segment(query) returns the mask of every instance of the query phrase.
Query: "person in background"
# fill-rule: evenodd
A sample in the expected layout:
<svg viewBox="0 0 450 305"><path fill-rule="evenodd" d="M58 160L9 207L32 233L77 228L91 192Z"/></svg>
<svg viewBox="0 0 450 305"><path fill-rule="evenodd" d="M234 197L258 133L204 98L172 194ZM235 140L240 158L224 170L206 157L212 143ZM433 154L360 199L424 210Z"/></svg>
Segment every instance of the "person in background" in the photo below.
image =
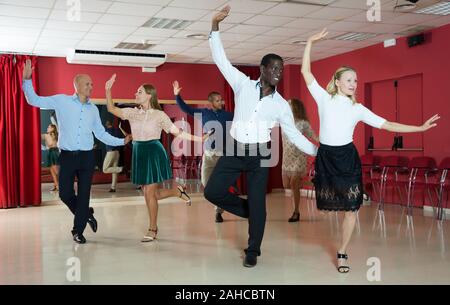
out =
<svg viewBox="0 0 450 305"><path fill-rule="evenodd" d="M282 165L282 175L283 187L286 189L290 189L293 197L293 204L294 210L292 215L288 221L291 222L298 222L300 218L299 206L301 197L300 194L301 183L303 178L306 174L307 168L307 155L301 151L292 143L289 140L283 132L282 135L283 150ZM306 137L314 139L318 143L318 139L311 127L307 115L306 110L302 101L294 98L289 100L288 99L293 114L296 128Z"/></svg>
<svg viewBox="0 0 450 305"><path fill-rule="evenodd" d="M58 135L57 126L54 124L49 124L47 129L47 133L41 135L41 139L45 141L45 144L48 150L48 151L44 167L48 167L53 180L54 187L51 191L59 191L58 170L59 149L57 145L58 141Z"/></svg>
<svg viewBox="0 0 450 305"><path fill-rule="evenodd" d="M116 192L118 174L122 172L123 168L118 166L120 157L120 147L115 146L106 145L106 153L103 164L103 172L105 173L112 174L112 180L111 187L109 192ZM105 124L105 128L106 132L107 132L113 136L118 138L122 137L122 133L119 128L114 128L111 121L107 120Z"/></svg>
<svg viewBox="0 0 450 305"><path fill-rule="evenodd" d="M206 187L208 181L219 159L223 154L224 148L229 134L229 130L227 130L227 122L231 122L233 119L233 112L225 111L224 108L224 102L220 93L214 91L209 93L208 100L210 102L211 108L195 108L188 105L182 98L180 93L182 88L179 85L178 81L173 81L173 91L176 98L176 102L182 111L192 116L196 114L201 115L201 124L204 129L208 122L218 122L222 127L222 131L221 133L217 131L205 142L201 165L201 180L203 187ZM224 210L216 206L215 222L220 223L224 221L222 215ZM222 137L221 144L219 141L215 141L217 137ZM234 186L235 191L238 189Z"/></svg>

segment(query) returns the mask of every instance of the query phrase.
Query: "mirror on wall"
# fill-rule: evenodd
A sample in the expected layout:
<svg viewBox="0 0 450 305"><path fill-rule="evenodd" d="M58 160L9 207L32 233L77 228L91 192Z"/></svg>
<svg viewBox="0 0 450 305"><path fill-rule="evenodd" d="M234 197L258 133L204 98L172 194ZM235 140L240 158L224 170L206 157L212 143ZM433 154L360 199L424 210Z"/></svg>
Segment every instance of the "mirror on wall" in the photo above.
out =
<svg viewBox="0 0 450 305"><path fill-rule="evenodd" d="M107 198L137 196L143 195L140 186L132 184L130 180L131 174L132 142L125 146L114 148L114 153L107 153L111 149L94 137L95 169L91 191L91 198ZM41 110L41 162L42 202L59 200L59 194L57 188L57 182L59 171L59 165L50 165L48 160L54 160L60 149L50 147L55 143L49 143L49 125L58 126L56 114L54 110ZM170 151L171 144L173 140L173 135L162 132L160 140L170 156L174 179L178 183L186 185L189 192L200 192L202 189L199 174L200 176L201 156L195 159L196 163L188 158L175 158ZM111 128L109 132L118 137L124 137L123 133L132 133L128 121L122 121L108 112L105 105L97 104L102 122L103 126ZM164 111L168 112L169 117L174 121L186 116L176 105L163 105ZM122 171L116 175L116 183L113 183L113 175L111 172L111 167L121 167ZM170 181L162 183L162 187L170 188ZM115 156L111 160L111 155Z"/></svg>

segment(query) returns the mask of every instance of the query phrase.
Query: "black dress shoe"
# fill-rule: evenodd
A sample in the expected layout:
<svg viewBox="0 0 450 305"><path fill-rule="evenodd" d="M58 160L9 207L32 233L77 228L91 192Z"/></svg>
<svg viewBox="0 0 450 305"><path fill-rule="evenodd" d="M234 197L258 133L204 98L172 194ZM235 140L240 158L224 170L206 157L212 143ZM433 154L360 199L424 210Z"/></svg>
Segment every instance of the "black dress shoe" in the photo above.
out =
<svg viewBox="0 0 450 305"><path fill-rule="evenodd" d="M85 237L81 234L77 233L74 231L72 231L73 237L73 239L76 243L81 244L85 244L86 242L86 241Z"/></svg>
<svg viewBox="0 0 450 305"><path fill-rule="evenodd" d="M257 262L257 256L249 254L246 254L243 262L243 266L248 267L252 267L256 266Z"/></svg>
<svg viewBox="0 0 450 305"><path fill-rule="evenodd" d="M296 213L295 211L290 218L289 217L288 222L298 222L300 218L300 213L298 212Z"/></svg>
<svg viewBox="0 0 450 305"><path fill-rule="evenodd" d="M90 215L88 219L88 223L93 231L95 233L97 230L98 226L97 221L94 217L93 214L94 214L94 210L91 206L89 209L90 213Z"/></svg>
<svg viewBox="0 0 450 305"><path fill-rule="evenodd" d="M222 213L216 212L215 218L215 222L218 223L222 223L224 221L222 215Z"/></svg>
<svg viewBox="0 0 450 305"><path fill-rule="evenodd" d="M115 193L116 191L116 190L112 188L108 191L111 193Z"/></svg>

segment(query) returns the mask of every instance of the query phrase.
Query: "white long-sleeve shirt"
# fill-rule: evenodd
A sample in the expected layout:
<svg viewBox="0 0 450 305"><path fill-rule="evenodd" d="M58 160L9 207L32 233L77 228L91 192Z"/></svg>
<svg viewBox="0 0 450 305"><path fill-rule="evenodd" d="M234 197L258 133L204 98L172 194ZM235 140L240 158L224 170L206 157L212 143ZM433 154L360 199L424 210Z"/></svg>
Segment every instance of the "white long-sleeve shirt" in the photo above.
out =
<svg viewBox="0 0 450 305"><path fill-rule="evenodd" d="M346 96L338 95L332 96L318 84L315 79L308 87L311 94L318 105L318 109L320 121L320 142L326 145L335 146L345 145L353 141L353 135L356 124L361 121L375 128L380 128L387 120L373 113L363 105L359 103L353 104L352 100Z"/></svg>
<svg viewBox="0 0 450 305"><path fill-rule="evenodd" d="M213 60L223 75L234 91L235 105L234 117L230 133L233 138L239 142L244 143L268 143L271 139L270 135L272 127L279 123L284 133L294 145L307 154L315 156L318 148L299 132L295 126L292 112L287 101L276 91L260 100L260 89L261 85L259 80L250 80L250 78L231 65L226 56L218 31L212 31L209 39Z"/></svg>

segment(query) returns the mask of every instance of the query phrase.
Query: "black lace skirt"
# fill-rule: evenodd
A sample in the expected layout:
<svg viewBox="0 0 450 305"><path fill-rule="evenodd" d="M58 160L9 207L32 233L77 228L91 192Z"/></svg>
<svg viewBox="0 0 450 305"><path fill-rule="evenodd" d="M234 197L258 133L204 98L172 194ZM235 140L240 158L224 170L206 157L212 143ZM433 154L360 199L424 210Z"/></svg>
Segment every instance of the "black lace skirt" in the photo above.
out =
<svg viewBox="0 0 450 305"><path fill-rule="evenodd" d="M315 176L313 180L315 188L317 207L320 210L337 211L357 211L362 203L363 199L362 178L361 162L357 150L353 143L341 146L332 146L320 144L315 163Z"/></svg>

